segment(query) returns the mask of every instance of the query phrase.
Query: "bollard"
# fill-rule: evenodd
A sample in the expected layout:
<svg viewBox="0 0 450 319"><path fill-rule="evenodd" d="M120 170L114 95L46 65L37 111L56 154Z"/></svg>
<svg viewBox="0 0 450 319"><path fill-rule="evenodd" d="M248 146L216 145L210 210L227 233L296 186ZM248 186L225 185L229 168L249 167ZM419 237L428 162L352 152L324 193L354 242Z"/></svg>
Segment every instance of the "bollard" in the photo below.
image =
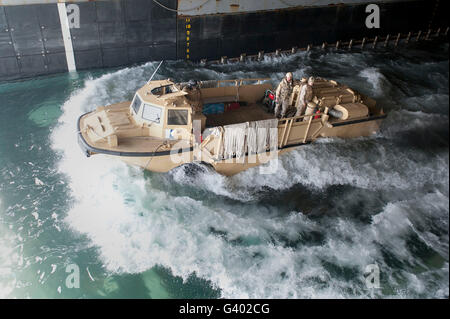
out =
<svg viewBox="0 0 450 319"><path fill-rule="evenodd" d="M445 32L445 36L447 36L448 35L449 27L447 27Z"/></svg>
<svg viewBox="0 0 450 319"><path fill-rule="evenodd" d="M244 53L242 53L239 58L240 63L241 62L245 62L246 58L246 54Z"/></svg>
<svg viewBox="0 0 450 319"><path fill-rule="evenodd" d="M429 39L431 33L431 29L429 29L426 35L425 40L429 40Z"/></svg>
<svg viewBox="0 0 450 319"><path fill-rule="evenodd" d="M366 38L365 36L362 40L361 45L361 49L364 49L365 44L366 40Z"/></svg>
<svg viewBox="0 0 450 319"><path fill-rule="evenodd" d="M421 29L418 33L416 40L416 42L420 40L420 37L422 33Z"/></svg>
<svg viewBox="0 0 450 319"><path fill-rule="evenodd" d="M281 49L276 49L275 54L275 56L280 56L281 52Z"/></svg>
<svg viewBox="0 0 450 319"><path fill-rule="evenodd" d="M226 64L227 62L227 56L222 56L220 60L221 65L222 64Z"/></svg>
<svg viewBox="0 0 450 319"><path fill-rule="evenodd" d="M410 40L412 34L413 33L409 32L406 39L406 43L408 44Z"/></svg>
<svg viewBox="0 0 450 319"><path fill-rule="evenodd" d="M297 52L298 48L294 46L294 47L291 48L291 53L294 54Z"/></svg>
<svg viewBox="0 0 450 319"><path fill-rule="evenodd" d="M377 44L378 38L378 37L377 35L374 39L373 45L372 48L375 49Z"/></svg>
<svg viewBox="0 0 450 319"><path fill-rule="evenodd" d="M353 41L353 39L351 39L349 43L348 48L350 51L352 49Z"/></svg>
<svg viewBox="0 0 450 319"><path fill-rule="evenodd" d="M339 39L336 43L336 49L339 49L340 43Z"/></svg>
<svg viewBox="0 0 450 319"><path fill-rule="evenodd" d="M325 50L327 45L326 46L326 42L323 42L322 47L323 50Z"/></svg>
<svg viewBox="0 0 450 319"><path fill-rule="evenodd" d="M311 49L311 47L310 43L307 47L306 51L309 52Z"/></svg>
<svg viewBox="0 0 450 319"><path fill-rule="evenodd" d="M439 37L441 29L442 28L438 28L437 32L436 33L436 37Z"/></svg>
<svg viewBox="0 0 450 319"><path fill-rule="evenodd" d="M389 45L388 44L390 38L390 35L388 34L385 40L384 46L385 48Z"/></svg>
<svg viewBox="0 0 450 319"><path fill-rule="evenodd" d="M258 60L261 61L264 57L264 51L259 51L258 54Z"/></svg>
<svg viewBox="0 0 450 319"><path fill-rule="evenodd" d="M399 43L401 35L401 33L398 33L394 46L395 47L397 47Z"/></svg>

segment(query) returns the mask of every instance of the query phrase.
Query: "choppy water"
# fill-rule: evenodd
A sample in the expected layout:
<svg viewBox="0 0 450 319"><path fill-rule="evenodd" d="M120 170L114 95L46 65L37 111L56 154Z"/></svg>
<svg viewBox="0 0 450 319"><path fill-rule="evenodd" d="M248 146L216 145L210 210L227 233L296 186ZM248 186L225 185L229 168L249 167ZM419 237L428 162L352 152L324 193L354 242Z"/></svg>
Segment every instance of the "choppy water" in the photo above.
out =
<svg viewBox="0 0 450 319"><path fill-rule="evenodd" d="M128 99L150 76L157 63L117 70L107 70L49 77L0 85L0 297L58 298L63 297L130 297L145 298L244 297L295 298L352 297L449 298L449 149L448 145L449 83L448 45L437 47L418 47L391 52L337 53L300 53L293 56L268 59L261 63L201 67L180 62L165 62L157 77L177 80L252 77L268 76L278 81L286 71L293 71L296 77L312 74L334 79L347 84L376 99L389 114L376 136L351 140L327 139L283 155L277 175L260 175L257 167L232 177L223 177L201 165L184 166L167 174L149 173L103 156L84 157L76 142L76 120L79 115L96 107ZM375 263L380 268L380 289L370 291L364 282L365 266ZM66 266L70 264L78 264L81 274L80 288L66 288Z"/></svg>

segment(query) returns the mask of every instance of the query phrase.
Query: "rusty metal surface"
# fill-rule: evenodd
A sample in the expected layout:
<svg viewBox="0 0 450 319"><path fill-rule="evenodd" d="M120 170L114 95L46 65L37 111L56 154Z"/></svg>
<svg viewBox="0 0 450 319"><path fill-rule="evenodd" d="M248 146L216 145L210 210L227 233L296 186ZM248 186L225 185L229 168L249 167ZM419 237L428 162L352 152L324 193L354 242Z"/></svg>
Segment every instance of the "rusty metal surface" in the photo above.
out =
<svg viewBox="0 0 450 319"><path fill-rule="evenodd" d="M359 45L363 48L388 47L393 40L397 44L401 43L402 35L407 34L406 43L422 39L433 38L435 33L447 36L448 30L447 15L449 1L416 0L392 1L380 5L384 18L380 29L367 29L364 23L366 15L365 3L357 5L334 5L235 13L207 14L192 16L182 16L161 7L151 0L81 0L79 5L81 14L80 27L71 29L72 39L77 69L85 69L101 67L113 67L163 59L182 59L197 61L220 60L227 61L253 59L261 60L270 51L277 55L286 52L295 52L302 49L311 50L320 47L328 48L351 49ZM53 4L35 4L14 6L0 6L0 80L24 78L37 75L61 72L66 68L59 19L55 14L57 6ZM158 0L171 8L175 8L180 0ZM407 11L409 19L397 19ZM53 2L57 0L27 0L34 2L41 1ZM242 4L245 0L234 0L234 4ZM213 3L227 0L209 0ZM296 0L282 0L292 2Z"/></svg>
<svg viewBox="0 0 450 319"><path fill-rule="evenodd" d="M83 2L94 1L92 0L0 0L0 6L4 6L23 5L40 4L59 3L57 2L64 3L68 3ZM104 0L99 0L102 1L106 1Z"/></svg>
<svg viewBox="0 0 450 319"><path fill-rule="evenodd" d="M366 15L366 4L340 6L334 5L319 7L301 7L290 9L271 10L234 14L206 14L198 16L178 16L177 39L177 57L181 59L199 60L204 59L217 59L223 56L236 57L243 53L250 55L256 54L260 51L273 52L277 49L286 49L294 46L303 47L310 45L321 45L325 42L334 43L339 40L344 41L366 37L427 29L434 3L430 3L426 0L402 2L398 1L380 4L380 9L383 13L384 21L379 29L374 28L368 29L365 24ZM434 28L444 26L441 18L435 21ZM407 10L409 19L397 19ZM338 48L343 44L339 43Z"/></svg>
<svg viewBox="0 0 450 319"><path fill-rule="evenodd" d="M323 6L341 4L355 4L368 3L409 1L407 0L256 0L212 0L201 6L207 0L178 0L178 10L180 15L197 15L223 13L249 12L265 10L282 9L291 7L306 6ZM71 3L97 1L114 1L112 0L0 0L0 6L39 4L44 4L62 2ZM162 5L167 5L167 0L158 0Z"/></svg>
<svg viewBox="0 0 450 319"><path fill-rule="evenodd" d="M325 6L331 5L346 4L383 3L409 1L407 0L261 0L257 1L253 0L212 0L205 3L205 0L178 0L178 14L184 16L194 16L210 14L219 14L238 13L262 11L300 7Z"/></svg>

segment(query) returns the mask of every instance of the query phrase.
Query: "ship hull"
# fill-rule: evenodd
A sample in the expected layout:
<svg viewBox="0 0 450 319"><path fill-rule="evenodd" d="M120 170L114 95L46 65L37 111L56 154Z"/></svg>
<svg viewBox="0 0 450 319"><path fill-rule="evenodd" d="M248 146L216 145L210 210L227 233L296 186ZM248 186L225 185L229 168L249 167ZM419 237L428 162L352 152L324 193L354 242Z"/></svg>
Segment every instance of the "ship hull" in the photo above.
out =
<svg viewBox="0 0 450 319"><path fill-rule="evenodd" d="M239 9L229 12L200 9L182 13L166 10L152 1L127 0L75 2L79 9L80 25L63 31L62 13L65 8L58 10L64 3L53 0L35 0L33 5L25 5L26 1L20 0L0 1L0 81L18 79L76 70L117 67L158 60L186 60L219 59L223 56L238 57L243 53L250 55L263 51L273 53L276 49L289 50L293 47L305 48L309 45L321 46L323 42L334 43L341 41L358 40L391 35L392 40L398 33L406 34L421 30L424 38L428 29L433 29L433 35L440 27L442 35L447 26L448 1L435 1L423 0L376 2L380 9L380 28L368 28L365 23L368 14L366 8L370 1L355 3L343 1L339 4L302 6L272 9L265 1L254 1L250 10ZM166 0L166 7L176 8L184 1ZM71 34L69 38L63 36L64 31ZM186 6L193 7L189 0ZM231 1L216 1L223 4Z"/></svg>

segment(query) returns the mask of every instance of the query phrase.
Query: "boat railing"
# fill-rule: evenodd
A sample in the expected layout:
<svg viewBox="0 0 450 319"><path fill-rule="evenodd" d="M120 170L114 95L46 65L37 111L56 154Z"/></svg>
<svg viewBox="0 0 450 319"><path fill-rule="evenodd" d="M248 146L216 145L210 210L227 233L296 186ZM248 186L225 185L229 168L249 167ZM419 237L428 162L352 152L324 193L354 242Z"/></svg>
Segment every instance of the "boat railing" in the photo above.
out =
<svg viewBox="0 0 450 319"><path fill-rule="evenodd" d="M312 120L317 118L322 123L322 118L328 114L322 112L320 113L316 113L308 115L304 115L296 116L288 118L280 119L278 125L282 125L282 132L281 137L279 140L279 148L286 146L290 135L291 129L294 123L303 122L307 123L307 127L303 138L301 143L306 143L311 126ZM323 126L322 124L310 137L314 137ZM309 117L306 122L304 119Z"/></svg>
<svg viewBox="0 0 450 319"><path fill-rule="evenodd" d="M317 113L309 115L294 116L294 117L279 119L277 128L283 130L279 132L278 141L278 148L280 149L286 146L290 136L292 126L296 123L305 123L306 127L305 134L300 139L302 143L307 143L307 141L313 139L320 131L324 127L323 117L327 115L326 113ZM209 129L211 133L204 137L203 144L204 146L210 142L212 135L217 135L217 141L213 152L215 155L215 160L221 160L222 153L220 150L223 146L222 142L224 133L224 126L217 126ZM311 134L310 133L313 120L317 120L320 122L320 126ZM305 121L302 121L306 118L309 118ZM216 130L214 134L212 134L214 130Z"/></svg>
<svg viewBox="0 0 450 319"><path fill-rule="evenodd" d="M248 78L246 79L242 79L220 80L213 80L199 81L200 88L213 88L231 86L240 86L248 84L253 82L255 84L261 84L264 82L271 81L271 79L269 78Z"/></svg>

